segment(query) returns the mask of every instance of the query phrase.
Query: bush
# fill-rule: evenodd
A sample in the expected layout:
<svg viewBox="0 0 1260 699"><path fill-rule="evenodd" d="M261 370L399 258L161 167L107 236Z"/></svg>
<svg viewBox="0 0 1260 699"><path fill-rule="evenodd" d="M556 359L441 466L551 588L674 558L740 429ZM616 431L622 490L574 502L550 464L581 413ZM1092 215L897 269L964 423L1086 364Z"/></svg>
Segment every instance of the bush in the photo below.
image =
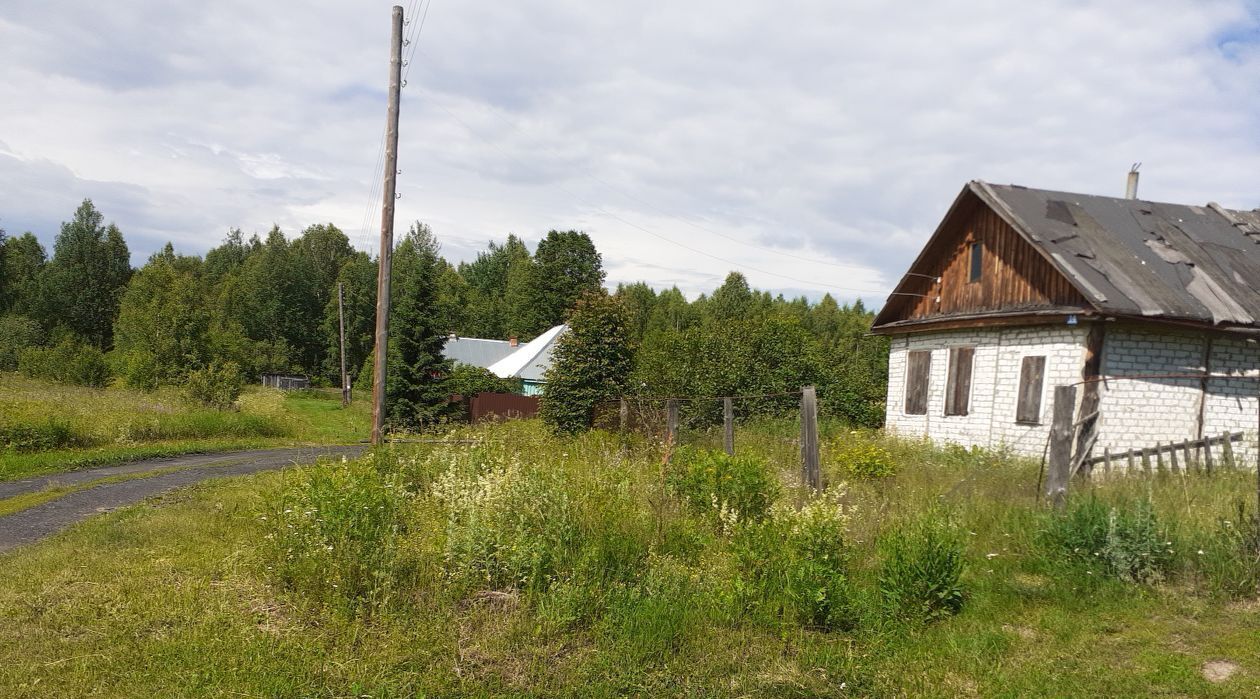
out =
<svg viewBox="0 0 1260 699"><path fill-rule="evenodd" d="M67 422L50 416L47 420L36 424L8 424L0 423L0 450L23 452L34 452L67 447L76 445L78 440Z"/></svg>
<svg viewBox="0 0 1260 699"><path fill-rule="evenodd" d="M450 393L467 397L471 397L483 392L500 393L520 393L522 389L522 380L518 378L501 378L482 367L465 364L455 364L448 377L447 386Z"/></svg>
<svg viewBox="0 0 1260 699"><path fill-rule="evenodd" d="M864 440L839 448L833 460L841 473L858 480L867 480L892 477L896 472L890 453L880 446Z"/></svg>
<svg viewBox="0 0 1260 699"><path fill-rule="evenodd" d="M99 388L107 385L111 372L102 352L94 347L69 336L51 348L30 347L22 351L19 357L19 369L25 376L65 383Z"/></svg>
<svg viewBox="0 0 1260 699"><path fill-rule="evenodd" d="M296 481L285 487L262 518L268 526L273 575L284 587L302 593L304 597L350 613L384 608L414 570L400 553L400 541L406 530L408 494L395 477L380 474L368 458L341 464L327 465L300 471Z"/></svg>
<svg viewBox="0 0 1260 699"><path fill-rule="evenodd" d="M1054 516L1047 531L1048 539L1069 557L1087 565L1098 565L1104 575L1130 583L1153 583L1162 580L1175 562L1175 551L1170 535L1160 524L1149 499L1143 498L1131 504L1108 507L1091 494L1088 498L1071 500L1065 513Z"/></svg>
<svg viewBox="0 0 1260 699"><path fill-rule="evenodd" d="M848 516L837 503L819 497L798 511L788 506L778 504L764 520L746 522L737 529L732 539L732 550L739 573L734 587L739 613L759 615L765 621L785 617L810 626L828 629L852 628L855 618L851 583L847 574L849 558L847 539Z"/></svg>
<svg viewBox="0 0 1260 699"><path fill-rule="evenodd" d="M14 315L0 316L0 371L11 371L18 368L20 355L27 349L40 346L44 343L44 334L40 325L34 321L24 316Z"/></svg>
<svg viewBox="0 0 1260 699"><path fill-rule="evenodd" d="M228 410L234 407L243 389L244 380L239 365L233 362L222 362L215 360L206 367L189 373L184 389L185 396L191 401L218 410Z"/></svg>
<svg viewBox="0 0 1260 699"><path fill-rule="evenodd" d="M959 530L949 518L939 511L929 511L891 532L879 542L879 590L886 612L902 620L929 621L957 613L962 607L965 596L960 580L964 567L964 545Z"/></svg>
<svg viewBox="0 0 1260 699"><path fill-rule="evenodd" d="M574 507L561 476L556 471L524 468L515 463L493 464L481 474L455 465L439 477L434 486L434 494L447 511L446 537L444 559L448 576L473 588L544 590L559 571L560 562L579 546L580 536L573 513Z"/></svg>
<svg viewBox="0 0 1260 699"><path fill-rule="evenodd" d="M725 526L737 521L763 519L779 495L780 487L778 480L763 460L748 456L731 456L719 451L690 449L684 448L675 453L667 474L667 483L673 492L684 500L694 511L712 514Z"/></svg>

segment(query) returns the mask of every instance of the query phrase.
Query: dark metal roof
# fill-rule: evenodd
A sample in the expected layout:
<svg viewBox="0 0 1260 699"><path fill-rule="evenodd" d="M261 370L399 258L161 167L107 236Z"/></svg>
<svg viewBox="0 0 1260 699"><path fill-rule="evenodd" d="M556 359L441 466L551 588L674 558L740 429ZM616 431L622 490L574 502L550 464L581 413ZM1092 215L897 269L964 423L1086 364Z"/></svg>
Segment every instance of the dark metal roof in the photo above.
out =
<svg viewBox="0 0 1260 699"><path fill-rule="evenodd" d="M1101 313L1197 321L1214 324L1255 325L1260 312L1260 214L1228 210L1215 204L1196 206L1049 191L974 182L968 186L1049 257Z"/></svg>
<svg viewBox="0 0 1260 699"><path fill-rule="evenodd" d="M960 198L969 192L991 207L1071 281L1101 314L1144 317L1234 326L1258 326L1260 317L1260 211L1233 211L1212 203L1195 206L1033 189L1016 185L994 185L976 180L968 184Z"/></svg>
<svg viewBox="0 0 1260 699"><path fill-rule="evenodd" d="M516 351L518 347L514 347L507 341L476 338L455 337L447 339L443 351L444 357L460 363L486 368Z"/></svg>

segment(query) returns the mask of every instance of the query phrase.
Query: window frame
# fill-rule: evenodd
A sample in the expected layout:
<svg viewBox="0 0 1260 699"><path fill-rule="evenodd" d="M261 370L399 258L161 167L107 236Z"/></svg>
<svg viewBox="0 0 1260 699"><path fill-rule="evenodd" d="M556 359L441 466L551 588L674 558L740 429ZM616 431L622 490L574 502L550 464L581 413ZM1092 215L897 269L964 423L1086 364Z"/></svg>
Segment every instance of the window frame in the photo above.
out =
<svg viewBox="0 0 1260 699"><path fill-rule="evenodd" d="M961 345L949 347L946 374L945 397L943 408L943 417L969 417L974 387L975 345ZM966 377L966 393L963 397L964 403L961 411L958 410L956 384L958 380L957 358L966 351L969 361Z"/></svg>
<svg viewBox="0 0 1260 699"><path fill-rule="evenodd" d="M1046 401L1046 393L1045 389L1048 377L1049 358L1047 354L1026 354L1020 356L1020 369L1017 381L1017 390L1014 411L1014 421L1016 425L1031 426L1040 426L1045 424L1044 420ZM1020 410L1023 401L1025 361L1036 358L1040 358L1042 364L1040 382L1038 387L1039 393L1037 404L1037 415L1035 420L1021 419Z"/></svg>
<svg viewBox="0 0 1260 699"><path fill-rule="evenodd" d="M903 378L903 392L901 406L902 416L927 416L930 409L930 401L932 362L933 351L930 349L906 350L906 363ZM909 403L911 388L911 375L913 359L916 355L925 357L926 366L923 371L923 385L922 412L911 412Z"/></svg>
<svg viewBox="0 0 1260 699"><path fill-rule="evenodd" d="M971 284L979 283L983 277L983 246L980 240L973 240L969 245L968 251L969 259L969 266L968 283Z"/></svg>

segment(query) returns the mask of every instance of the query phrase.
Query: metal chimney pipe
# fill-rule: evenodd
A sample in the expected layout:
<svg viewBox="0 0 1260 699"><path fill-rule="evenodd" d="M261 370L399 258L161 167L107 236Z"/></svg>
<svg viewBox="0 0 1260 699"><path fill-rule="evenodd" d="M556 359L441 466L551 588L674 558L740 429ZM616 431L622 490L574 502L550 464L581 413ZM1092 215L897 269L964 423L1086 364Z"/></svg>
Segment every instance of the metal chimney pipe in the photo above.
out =
<svg viewBox="0 0 1260 699"><path fill-rule="evenodd" d="M1137 195L1139 176L1138 169L1142 163L1135 163L1132 167L1128 174L1127 181L1125 199L1137 200Z"/></svg>

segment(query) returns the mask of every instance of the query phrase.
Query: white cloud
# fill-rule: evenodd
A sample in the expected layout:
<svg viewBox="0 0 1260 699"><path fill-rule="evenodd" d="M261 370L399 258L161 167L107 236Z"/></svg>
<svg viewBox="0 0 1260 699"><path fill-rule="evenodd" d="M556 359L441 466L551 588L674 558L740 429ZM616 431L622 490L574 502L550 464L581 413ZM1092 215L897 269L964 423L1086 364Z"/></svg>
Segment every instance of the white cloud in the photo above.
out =
<svg viewBox="0 0 1260 699"><path fill-rule="evenodd" d="M760 287L853 297L880 302L966 180L975 178L1094 193L1120 193L1128 164L1143 160L1145 198L1251 207L1260 204L1248 175L1260 165L1257 27L1254 6L1224 0L1016 3L975 0L894 5L880 2L576 2L497 3L434 1L403 93L399 229L416 217L431 223L452 259L470 258L483 241L513 232L535 241L549 228L584 228L598 241L612 282L640 279L694 293L712 288L734 266ZM124 230L139 260L169 238L186 251L204 251L233 226L263 232L276 222L289 232L329 219L367 249L375 240L377 222L364 223L383 121L389 2L164 3L148 0L72 4L11 0L0 13L0 226L34 230L48 241L82 196L90 196Z"/></svg>

